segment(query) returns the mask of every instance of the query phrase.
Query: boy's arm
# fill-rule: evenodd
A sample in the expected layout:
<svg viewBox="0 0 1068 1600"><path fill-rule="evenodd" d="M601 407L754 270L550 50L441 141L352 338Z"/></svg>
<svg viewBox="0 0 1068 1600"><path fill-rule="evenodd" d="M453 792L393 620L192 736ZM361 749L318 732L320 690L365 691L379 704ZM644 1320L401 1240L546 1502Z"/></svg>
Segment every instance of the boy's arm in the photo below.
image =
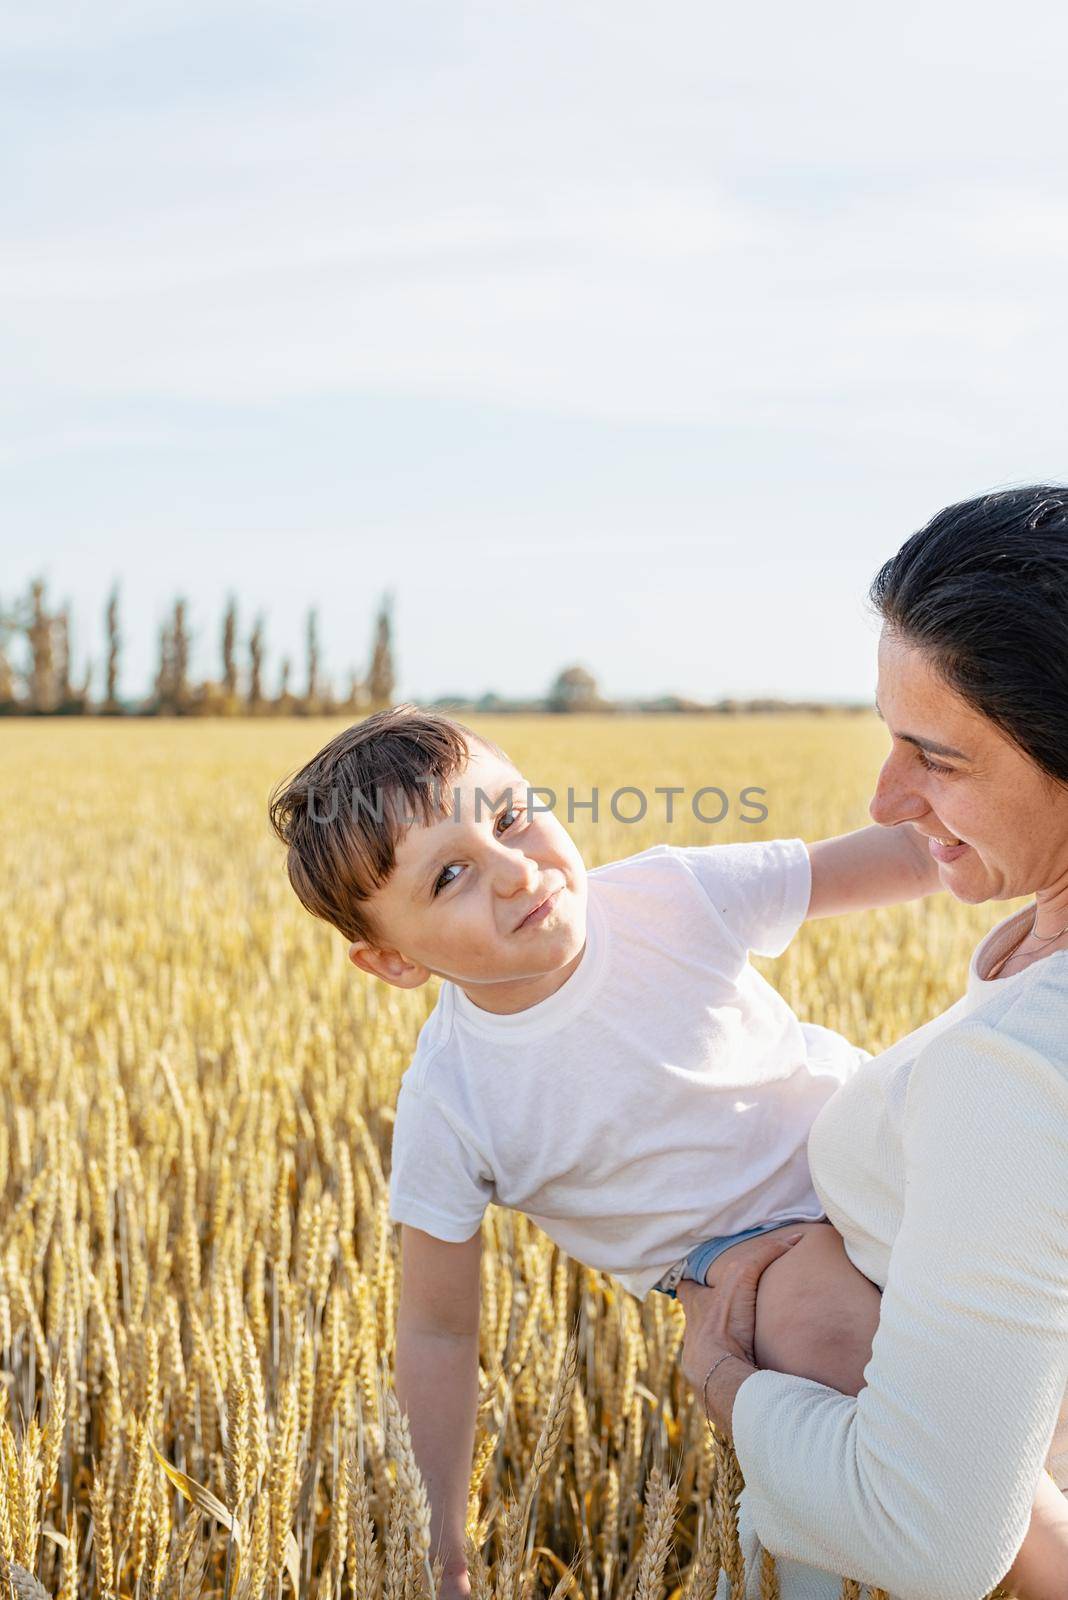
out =
<svg viewBox="0 0 1068 1600"><path fill-rule="evenodd" d="M399 1403L408 1415L414 1451L431 1503L431 1561L439 1554L446 1566L441 1595L453 1600L470 1595L464 1548L468 1489L473 1451L478 1389L481 1232L461 1244L444 1242L406 1224L402 1228L402 1276L396 1347L396 1387Z"/></svg>
<svg viewBox="0 0 1068 1600"><path fill-rule="evenodd" d="M808 845L812 882L807 918L812 919L896 904L930 894L941 888L937 865L930 853L926 839L909 822L888 827L877 825Z"/></svg>

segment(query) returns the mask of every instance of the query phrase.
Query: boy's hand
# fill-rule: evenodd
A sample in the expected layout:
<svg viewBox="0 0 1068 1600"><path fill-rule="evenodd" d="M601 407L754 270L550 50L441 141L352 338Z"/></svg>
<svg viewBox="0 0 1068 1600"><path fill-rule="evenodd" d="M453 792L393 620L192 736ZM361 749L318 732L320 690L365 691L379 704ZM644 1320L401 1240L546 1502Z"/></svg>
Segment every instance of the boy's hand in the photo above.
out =
<svg viewBox="0 0 1068 1600"><path fill-rule="evenodd" d="M443 1575L440 1586L437 1592L437 1600L469 1600L472 1592L469 1576L465 1571L463 1574L456 1573Z"/></svg>

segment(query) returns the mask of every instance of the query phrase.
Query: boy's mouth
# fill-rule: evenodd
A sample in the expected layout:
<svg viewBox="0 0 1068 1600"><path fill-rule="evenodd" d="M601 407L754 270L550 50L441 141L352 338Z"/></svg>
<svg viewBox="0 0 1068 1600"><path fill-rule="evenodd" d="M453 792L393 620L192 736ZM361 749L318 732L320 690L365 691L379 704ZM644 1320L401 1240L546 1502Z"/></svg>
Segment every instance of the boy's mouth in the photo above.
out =
<svg viewBox="0 0 1068 1600"><path fill-rule="evenodd" d="M532 908L517 926L514 931L519 931L523 928L540 922L546 918L555 904L562 887L561 885Z"/></svg>

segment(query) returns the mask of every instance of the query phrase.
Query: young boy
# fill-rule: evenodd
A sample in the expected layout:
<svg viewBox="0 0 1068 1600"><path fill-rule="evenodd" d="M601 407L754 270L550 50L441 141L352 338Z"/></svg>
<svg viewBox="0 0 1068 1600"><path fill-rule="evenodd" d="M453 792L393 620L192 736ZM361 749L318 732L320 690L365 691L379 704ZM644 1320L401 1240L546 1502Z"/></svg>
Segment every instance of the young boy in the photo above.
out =
<svg viewBox="0 0 1068 1600"><path fill-rule="evenodd" d="M841 1036L799 1020L748 961L749 952L779 955L804 920L908 900L939 888L936 865L913 829L872 827L807 847L799 840L684 848L660 846L587 873L575 843L550 811L532 807L527 782L498 748L445 717L401 706L345 730L271 797L271 822L288 849L288 875L304 906L345 933L354 965L400 988L418 988L434 973L445 980L400 1088L393 1144L390 1216L402 1225L402 1277L395 1379L433 1506L433 1543L447 1564L446 1595L467 1595L462 1534L477 1401L480 1223L488 1202L522 1210L574 1258L612 1273L638 1297L690 1277L702 1282L718 1256L776 1228L799 1234L788 1277L769 1267L759 1282L756 1350L758 1362L857 1394L879 1316L879 1292L849 1261L812 1188L806 1153L807 1131L823 1103L867 1055Z"/></svg>

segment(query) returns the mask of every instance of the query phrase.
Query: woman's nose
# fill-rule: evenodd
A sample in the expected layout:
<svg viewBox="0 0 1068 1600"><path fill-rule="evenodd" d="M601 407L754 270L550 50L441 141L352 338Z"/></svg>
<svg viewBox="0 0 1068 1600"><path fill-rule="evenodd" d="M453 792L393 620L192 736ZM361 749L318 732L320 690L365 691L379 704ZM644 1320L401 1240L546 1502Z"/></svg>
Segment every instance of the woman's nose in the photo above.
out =
<svg viewBox="0 0 1068 1600"><path fill-rule="evenodd" d="M873 821L884 826L915 820L928 809L926 801L908 784L903 782L892 754L881 769L869 807L869 813Z"/></svg>

